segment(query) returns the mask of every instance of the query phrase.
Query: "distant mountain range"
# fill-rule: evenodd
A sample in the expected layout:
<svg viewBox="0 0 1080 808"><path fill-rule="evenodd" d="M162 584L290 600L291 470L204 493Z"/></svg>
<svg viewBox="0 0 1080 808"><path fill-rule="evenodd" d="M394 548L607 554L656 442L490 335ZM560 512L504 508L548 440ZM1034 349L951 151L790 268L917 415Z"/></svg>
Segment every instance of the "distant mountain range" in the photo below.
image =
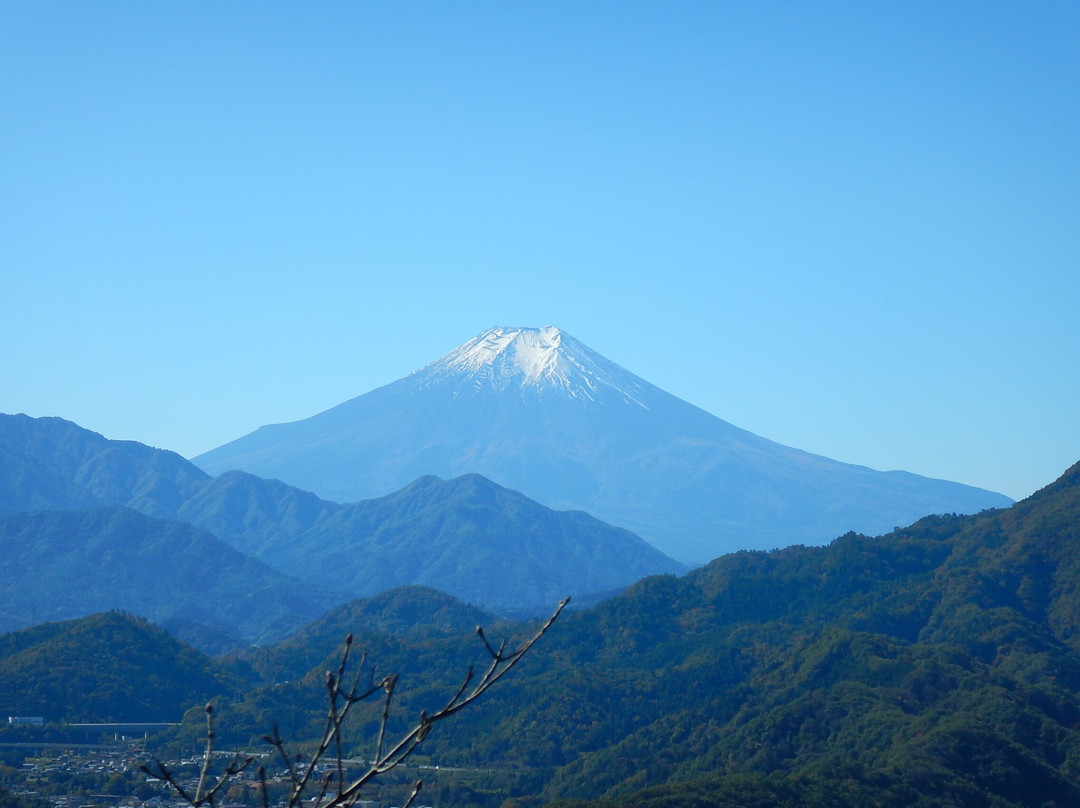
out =
<svg viewBox="0 0 1080 808"><path fill-rule="evenodd" d="M280 639L316 617L340 599L306 585L241 552L207 532L189 524L150 517L125 507L76 511L42 511L0 516L0 543L6 549L0 556L0 630L10 630L41 622L70 619L110 609L121 609L153 620L185 640L209 650L220 650L240 640L256 644Z"/></svg>
<svg viewBox="0 0 1080 808"><path fill-rule="evenodd" d="M345 504L323 501L311 493L237 471L213 478L176 454L129 441L113 441L58 418L0 415L0 539L7 549L0 563L0 631L116 607L153 618L203 648L219 648L231 641L264 642L280 638L339 602L404 585L426 584L497 612L535 614L570 594L587 601L620 589L647 575L686 570L637 537L582 513L556 512L474 474L446 481L428 477L382 499Z"/></svg>
<svg viewBox="0 0 1080 808"><path fill-rule="evenodd" d="M178 517L208 530L274 567L351 596L369 595L407 584L424 584L495 611L536 614L567 595L608 594L650 574L684 572L686 567L668 558L636 536L580 512L557 512L475 474L447 480L426 476L390 496L345 505L321 501L306 492L240 472L228 472L216 478L178 510Z"/></svg>
<svg viewBox="0 0 1080 808"><path fill-rule="evenodd" d="M668 555L688 563L702 563L733 550L824 543L850 530L876 535L930 513L971 513L1012 504L1005 495L899 471L882 472L813 455L755 436L669 394L614 364L558 328L494 328L411 375L300 422L267 426L195 458L194 463L214 475L236 469L283 481L340 502L386 495L427 474L447 478L475 472L556 509L581 510L637 533Z"/></svg>
<svg viewBox="0 0 1080 808"><path fill-rule="evenodd" d="M436 726L423 746L425 792L432 804L487 808L511 804L655 808L690 805L706 808L863 808L874 804L907 808L1035 808L1080 805L1080 463L1048 487L1007 509L967 516L935 515L875 538L849 533L824 546L733 553L681 576L651 576L587 611L564 614L518 668L479 704ZM465 666L485 657L470 626L484 615L428 588L410 587L342 605L282 642L212 661L134 617L106 614L0 636L0 703L16 714L46 715L49 720L174 720L182 710L218 696L221 748L246 748L273 723L297 746L321 730L327 669L350 631L378 677L401 672L394 702L402 722L446 700ZM205 715L192 709L170 738L192 753L201 744ZM350 726L348 744L360 754L375 742L375 720ZM529 627L511 621L485 626L493 639L521 637ZM4 741L22 730L4 726Z"/></svg>

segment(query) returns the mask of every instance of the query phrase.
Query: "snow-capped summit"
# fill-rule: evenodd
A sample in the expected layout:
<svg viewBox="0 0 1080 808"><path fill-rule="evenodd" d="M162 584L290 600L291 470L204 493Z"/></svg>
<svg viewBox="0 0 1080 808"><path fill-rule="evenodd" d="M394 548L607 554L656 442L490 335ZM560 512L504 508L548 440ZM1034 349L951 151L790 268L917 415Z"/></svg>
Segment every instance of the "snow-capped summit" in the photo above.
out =
<svg viewBox="0 0 1080 808"><path fill-rule="evenodd" d="M410 378L423 388L448 382L457 383L468 381L467 389L480 391L486 388L499 391L514 387L530 389L540 396L553 392L590 401L619 400L647 408L641 398L647 383L596 353L564 331L554 326L539 328L496 327L486 331L413 374Z"/></svg>
<svg viewBox="0 0 1080 808"><path fill-rule="evenodd" d="M507 380L518 377L526 384L537 384L546 379L564 385L569 383L569 367L562 349L563 333L553 325L538 329L497 327L488 330L445 355L430 366L433 371L484 373L494 380ZM574 342L567 334L567 343Z"/></svg>

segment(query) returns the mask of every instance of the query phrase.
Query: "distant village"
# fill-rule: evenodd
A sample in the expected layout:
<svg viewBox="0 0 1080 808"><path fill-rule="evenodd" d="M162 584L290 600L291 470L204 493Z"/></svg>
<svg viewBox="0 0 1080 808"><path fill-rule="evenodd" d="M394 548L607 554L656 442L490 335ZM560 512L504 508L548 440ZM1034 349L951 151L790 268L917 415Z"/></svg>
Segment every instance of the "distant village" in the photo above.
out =
<svg viewBox="0 0 1080 808"><path fill-rule="evenodd" d="M172 725L163 723L123 724L67 724L73 735L84 734L85 742L36 742L0 743L5 762L23 755L21 765L0 765L0 785L19 797L34 798L55 808L191 808L189 804L168 785L142 771L140 767L153 763L153 754L147 751L147 736ZM250 808L263 805L260 786L253 767L236 777L218 804L222 808ZM178 782L190 793L194 793L203 757L199 756L162 760L166 767L177 773ZM287 794L289 773L267 770L267 784L273 806L275 796ZM8 716L7 725L44 728L44 718L34 716ZM394 803L372 798L356 803L363 808L394 808ZM234 756L235 752L220 752L215 755L224 761ZM259 753L271 760L270 753Z"/></svg>

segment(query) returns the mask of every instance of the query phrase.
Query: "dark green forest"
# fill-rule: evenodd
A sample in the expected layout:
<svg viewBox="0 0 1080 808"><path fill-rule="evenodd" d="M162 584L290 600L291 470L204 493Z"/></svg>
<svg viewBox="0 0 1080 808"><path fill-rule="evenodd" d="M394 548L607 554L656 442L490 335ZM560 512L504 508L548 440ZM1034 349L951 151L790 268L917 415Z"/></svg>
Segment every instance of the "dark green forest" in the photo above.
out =
<svg viewBox="0 0 1080 808"><path fill-rule="evenodd" d="M697 806L1020 806L1037 808L1080 804L1080 464L1053 484L1011 508L971 516L935 515L878 538L848 534L825 546L730 554L682 577L653 576L591 609L564 614L521 665L474 709L463 712L432 733L416 762L443 768L425 773L432 805ZM57 722L87 715L133 720L155 706L189 712L183 726L161 738L162 748L198 749L203 732L201 704L211 697L219 707L221 742L255 746L273 722L298 746L316 735L324 708L323 671L334 665L344 633L353 632L375 673L401 673L395 728L447 696L469 664L483 662L483 649L470 626L483 621L490 637L522 638L533 624L494 620L431 590L411 587L343 606L282 643L209 660L138 619L114 613L0 637L1 703L35 705ZM348 754L362 757L377 725L377 705L357 713ZM84 698L45 704L33 701L34 687L61 693L76 681Z"/></svg>

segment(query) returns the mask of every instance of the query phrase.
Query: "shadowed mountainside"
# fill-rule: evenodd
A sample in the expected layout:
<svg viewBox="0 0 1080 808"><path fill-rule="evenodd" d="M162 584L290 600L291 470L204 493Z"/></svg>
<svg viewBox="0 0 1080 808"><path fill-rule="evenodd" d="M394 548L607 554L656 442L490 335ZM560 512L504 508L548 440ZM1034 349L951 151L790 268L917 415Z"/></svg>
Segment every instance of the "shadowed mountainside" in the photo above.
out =
<svg viewBox="0 0 1080 808"><path fill-rule="evenodd" d="M554 511L474 474L447 481L427 477L381 499L348 504L333 503L279 482L234 471L212 479L178 455L127 441L111 441L60 419L2 415L0 419L0 512L126 507L154 517L192 525L276 569L308 582L308 596L326 604L414 583L435 587L469 602L508 613L538 614L566 595L586 596L618 590L649 574L686 570L634 535L581 513ZM161 529L145 523L156 557L147 548L140 561L147 565L141 577L126 568L120 577L104 571L97 577L84 556L76 578L38 579L29 588L41 601L40 617L77 598L73 587L108 595L100 580L139 588L145 575L171 567L167 546L149 534ZM243 621L242 637L262 636L251 620L271 617L265 607L250 608L251 621L223 608L230 599L209 599L224 609L210 625L221 626L236 618ZM216 572L207 567L205 573L247 582L252 573L238 556L220 553ZM112 603L95 601L94 609L131 607L131 596L167 598L176 586L118 595ZM179 601L145 612L160 620L166 614L207 616ZM263 589L243 583L237 587L253 599ZM35 606L24 599L21 620L30 620ZM133 553L137 543L129 527L123 544ZM309 609L297 608L300 619L314 616ZM265 627L278 637L276 619ZM9 581L13 593L20 589L20 579ZM250 579L267 583L262 572ZM73 521L72 530L90 522Z"/></svg>
<svg viewBox="0 0 1080 808"><path fill-rule="evenodd" d="M150 517L126 508L104 508L85 511L41 511L0 517L0 542L6 550L0 556L0 629L10 630L41 621L65 620L111 609L120 609L149 618L170 628L179 636L211 651L233 642L264 643L281 638L320 615L335 599L242 553L212 535L188 524Z"/></svg>
<svg viewBox="0 0 1080 808"><path fill-rule="evenodd" d="M1011 508L968 516L933 516L876 538L850 533L825 546L734 553L681 577L651 576L591 610L565 614L507 683L487 696L481 708L455 715L452 732L435 733L424 743L426 794L440 804L497 808L509 799L573 805L648 806L861 808L869 804L919 808L1043 808L1080 802L1080 488L1080 463L1051 485ZM344 606L280 644L248 652L229 664L249 677L248 697L222 716L221 743L244 743L278 717L289 736L299 741L318 728L325 698L325 672L349 631L381 672L403 671L397 704L404 718L445 700L478 649L466 626L483 616L432 591L412 587ZM504 621L487 633L494 638L528 633L523 625ZM349 753L363 755L373 741L361 724ZM176 735L198 745L201 715ZM101 658L120 669L124 655L104 653Z"/></svg>

